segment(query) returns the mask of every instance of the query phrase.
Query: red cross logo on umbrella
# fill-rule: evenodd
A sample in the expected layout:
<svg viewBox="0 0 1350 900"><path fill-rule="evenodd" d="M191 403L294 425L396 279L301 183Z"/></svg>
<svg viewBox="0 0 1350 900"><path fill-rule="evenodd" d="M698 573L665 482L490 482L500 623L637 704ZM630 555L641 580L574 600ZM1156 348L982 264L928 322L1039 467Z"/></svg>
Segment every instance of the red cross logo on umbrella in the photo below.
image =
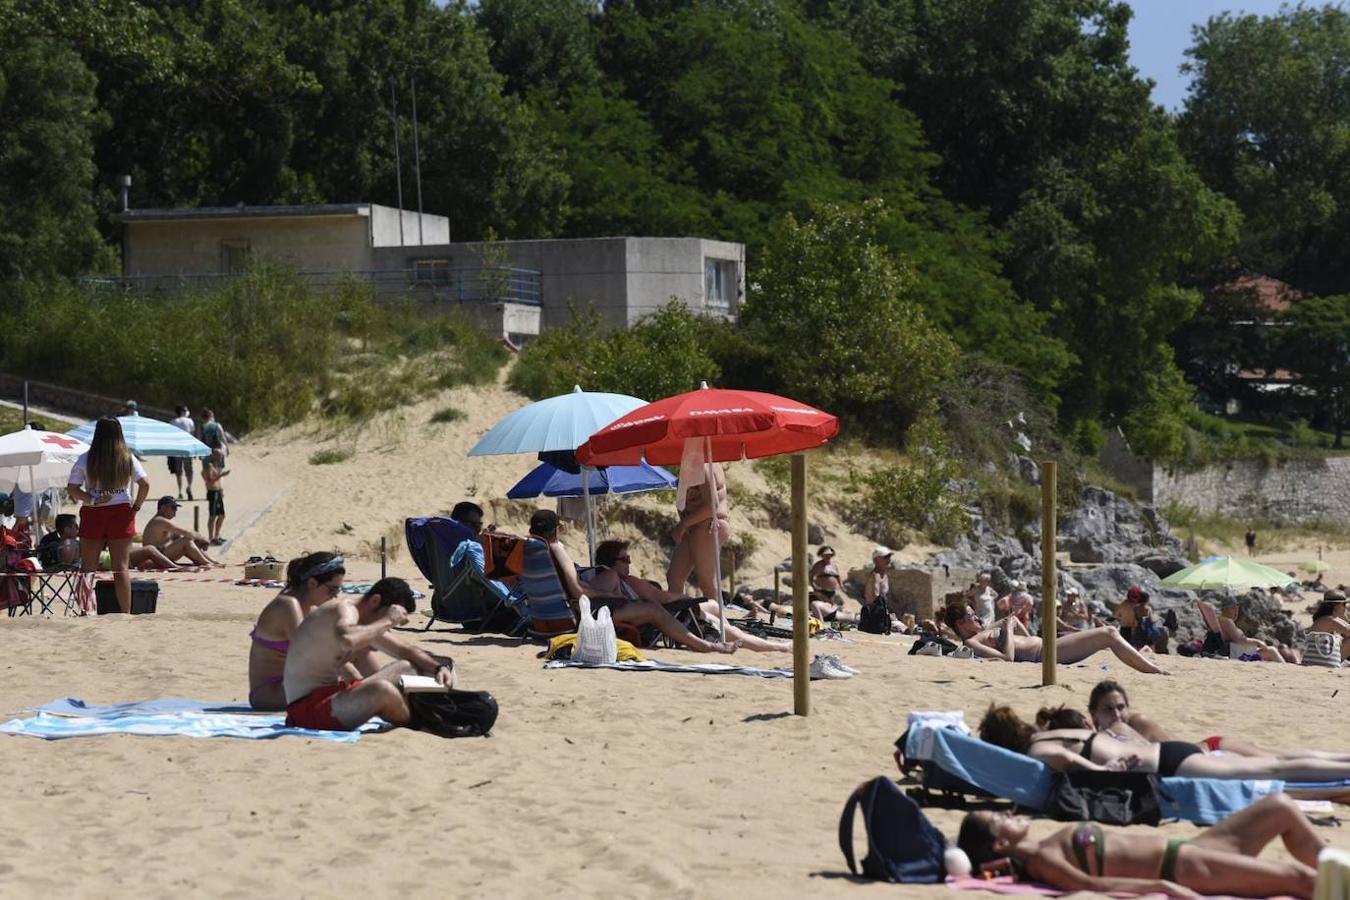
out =
<svg viewBox="0 0 1350 900"><path fill-rule="evenodd" d="M63 449L70 449L79 446L80 442L64 436L48 434L39 440L44 443L56 445Z"/></svg>

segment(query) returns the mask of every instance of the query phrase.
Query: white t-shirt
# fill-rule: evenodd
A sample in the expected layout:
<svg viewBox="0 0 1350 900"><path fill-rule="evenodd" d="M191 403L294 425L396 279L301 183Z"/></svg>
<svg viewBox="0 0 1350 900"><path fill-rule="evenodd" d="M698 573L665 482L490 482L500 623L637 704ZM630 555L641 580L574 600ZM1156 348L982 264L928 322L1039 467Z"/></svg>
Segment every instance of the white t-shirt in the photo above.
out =
<svg viewBox="0 0 1350 900"><path fill-rule="evenodd" d="M132 501L128 486L124 486L117 490L88 491L92 495L96 496L103 494L110 498L99 506L103 506L120 504L131 505ZM67 483L84 487L87 481L87 472L88 452L81 454L73 466ZM132 478L133 482L137 482L148 477L140 461L134 455L131 457L133 474Z"/></svg>
<svg viewBox="0 0 1350 900"><path fill-rule="evenodd" d="M991 586L976 594L974 604L976 613L986 624L991 622L996 618L995 604L998 596Z"/></svg>
<svg viewBox="0 0 1350 900"><path fill-rule="evenodd" d="M170 420L171 424L190 434L195 434L196 428L194 420L189 416L181 416Z"/></svg>

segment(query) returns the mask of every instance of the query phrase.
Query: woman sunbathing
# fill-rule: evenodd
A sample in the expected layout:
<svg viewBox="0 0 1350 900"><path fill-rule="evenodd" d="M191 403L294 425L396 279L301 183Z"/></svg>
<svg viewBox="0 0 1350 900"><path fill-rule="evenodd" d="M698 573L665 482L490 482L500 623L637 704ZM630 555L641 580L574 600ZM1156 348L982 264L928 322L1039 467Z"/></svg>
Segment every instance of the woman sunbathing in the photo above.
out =
<svg viewBox="0 0 1350 900"><path fill-rule="evenodd" d="M1303 664L1341 667L1350 655L1350 619L1347 615L1347 600L1345 594L1338 590L1331 590L1326 592L1313 613L1313 623L1304 637Z"/></svg>
<svg viewBox="0 0 1350 900"><path fill-rule="evenodd" d="M985 741L1038 759L1057 770L1123 771L1128 770L1155 773L1165 777L1175 776L1228 779L1277 779L1306 782L1338 781L1350 778L1350 761L1309 757L1285 759L1269 756L1250 756L1206 754L1202 745L1181 741L1151 742L1137 735L1073 728L1042 731L1024 721L1008 706L991 706L979 725L979 735Z"/></svg>
<svg viewBox="0 0 1350 900"><path fill-rule="evenodd" d="M1019 619L1011 615L985 627L968 604L964 607L948 606L944 614L948 625L977 656L1012 661L1040 662L1042 653L1043 639L1031 636ZM1150 674L1165 674L1162 670L1128 644L1114 627L1099 627L1060 636L1057 640L1057 661L1064 664L1076 663L1103 649L1108 649L1133 669Z"/></svg>
<svg viewBox="0 0 1350 900"><path fill-rule="evenodd" d="M835 549L828 545L823 545L817 550L818 558L810 570L811 614L826 622L836 621L856 624L859 618L857 614L844 609L845 594L839 570L834 561Z"/></svg>
<svg viewBox="0 0 1350 900"><path fill-rule="evenodd" d="M249 637L252 641L249 658L249 703L256 710L283 711L287 706L283 685L283 675L290 641L305 615L314 608L336 597L340 591L345 575L345 560L332 552L319 552L291 560L287 567L286 587L264 607Z"/></svg>
<svg viewBox="0 0 1350 900"><path fill-rule="evenodd" d="M1124 687L1113 679L1104 679L1095 686L1089 697L1089 712L1092 718L1091 724L1067 725L1067 720L1050 717L1044 719L1038 712L1037 725L1044 730L1056 727L1087 727L1125 737L1131 737L1159 744L1173 740L1172 735L1160 725L1145 715L1132 710ZM1287 751L1272 750L1243 739L1213 735L1198 742L1208 752L1220 752L1251 757L1273 757L1285 760L1311 758L1350 761L1350 755L1309 750ZM1045 713L1055 711L1041 710Z"/></svg>
<svg viewBox="0 0 1350 900"><path fill-rule="evenodd" d="M1247 897L1286 895L1310 898L1314 888L1317 856L1324 844L1295 802L1283 794L1273 794L1186 840L1171 839L1141 831L1109 831L1090 821L1062 829L1041 841L1030 840L1028 819L1008 813L974 812L964 817L957 843L968 856L975 871L1000 857L1009 860L1014 874L1067 891L1158 893L1182 897L1216 894ZM1290 862L1259 859L1260 851L1278 836L1295 860Z"/></svg>

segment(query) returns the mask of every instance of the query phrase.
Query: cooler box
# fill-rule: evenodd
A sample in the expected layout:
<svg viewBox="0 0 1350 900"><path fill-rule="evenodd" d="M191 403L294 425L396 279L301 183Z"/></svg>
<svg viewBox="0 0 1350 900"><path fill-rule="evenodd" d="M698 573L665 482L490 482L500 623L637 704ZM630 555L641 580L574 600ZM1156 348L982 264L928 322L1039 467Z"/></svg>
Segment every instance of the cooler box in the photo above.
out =
<svg viewBox="0 0 1350 900"><path fill-rule="evenodd" d="M152 580L139 580L133 579L131 583L132 598L131 607L132 614L146 614L155 612L159 590L159 582ZM95 583L95 593L98 615L120 613L113 582L109 580L100 580Z"/></svg>

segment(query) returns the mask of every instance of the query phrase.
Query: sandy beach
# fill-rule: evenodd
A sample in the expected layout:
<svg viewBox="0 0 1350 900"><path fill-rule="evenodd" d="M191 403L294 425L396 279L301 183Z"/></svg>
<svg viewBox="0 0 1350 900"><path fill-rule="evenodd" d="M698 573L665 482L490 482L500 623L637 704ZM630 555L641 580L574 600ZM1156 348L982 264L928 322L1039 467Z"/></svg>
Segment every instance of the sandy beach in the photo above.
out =
<svg viewBox="0 0 1350 900"><path fill-rule="evenodd" d="M895 772L891 747L911 710L962 709L972 725L991 701L1009 702L1025 715L1046 704L1084 704L1094 682L1109 675L1125 682L1135 704L1189 739L1232 733L1294 749L1350 750L1350 683L1343 671L1167 657L1170 677L1138 675L1108 656L1060 670L1058 686L1040 688L1040 666L908 656L904 640L849 633L846 640L814 642L813 652L835 653L864 673L849 681L813 683L811 717L792 716L792 682L744 677L543 669L536 645L439 626L424 634L420 614L403 636L456 659L466 688L491 690L502 709L492 737L451 741L399 729L346 745L288 737L270 741L112 736L50 742L2 736L10 772L1 796L12 846L0 864L0 895L13 897L534 896L543 892L654 897L945 896L945 888L882 886L848 879L835 834L848 792L863 779ZM531 506L498 499L535 463L530 457L464 458L485 427L524 401L499 389L455 391L381 420L355 437L335 437L307 426L255 436L234 451L227 486L229 562L267 551L283 557L334 547L354 556L348 580L371 580L379 574L372 551L384 535L396 546L404 516L445 512L458 499L475 498L505 527L522 527ZM239 572L164 577L156 616L4 619L0 624L5 680L0 719L63 696L103 703L165 697L244 701L249 628L272 592L228 583ZM746 581L768 583L770 567L789 552L787 534L763 529L751 512L732 506L736 528L760 527L758 547L744 566ZM861 565L870 543L823 510L819 518L843 559ZM351 460L328 467L308 464L312 451L344 443L355 451ZM1327 551L1328 582L1350 581L1350 550ZM425 591L427 585L397 545L390 569ZM638 570L655 574L665 563L659 548L635 547ZM468 412L465 423L426 425L431 413L448 404ZM953 836L962 813L934 809L932 821ZM763 480L746 463L730 472L742 490ZM1265 560L1287 569L1309 556L1294 548ZM1350 850L1350 828L1320 829L1331 843ZM150 466L157 497L172 482L157 459ZM784 665L788 656L742 653L750 665ZM702 661L687 652L650 653L667 661ZM580 555L585 533L573 528L566 542ZM1194 826L1167 825L1167 835L1186 836ZM1038 835L1061 826L1039 820Z"/></svg>

